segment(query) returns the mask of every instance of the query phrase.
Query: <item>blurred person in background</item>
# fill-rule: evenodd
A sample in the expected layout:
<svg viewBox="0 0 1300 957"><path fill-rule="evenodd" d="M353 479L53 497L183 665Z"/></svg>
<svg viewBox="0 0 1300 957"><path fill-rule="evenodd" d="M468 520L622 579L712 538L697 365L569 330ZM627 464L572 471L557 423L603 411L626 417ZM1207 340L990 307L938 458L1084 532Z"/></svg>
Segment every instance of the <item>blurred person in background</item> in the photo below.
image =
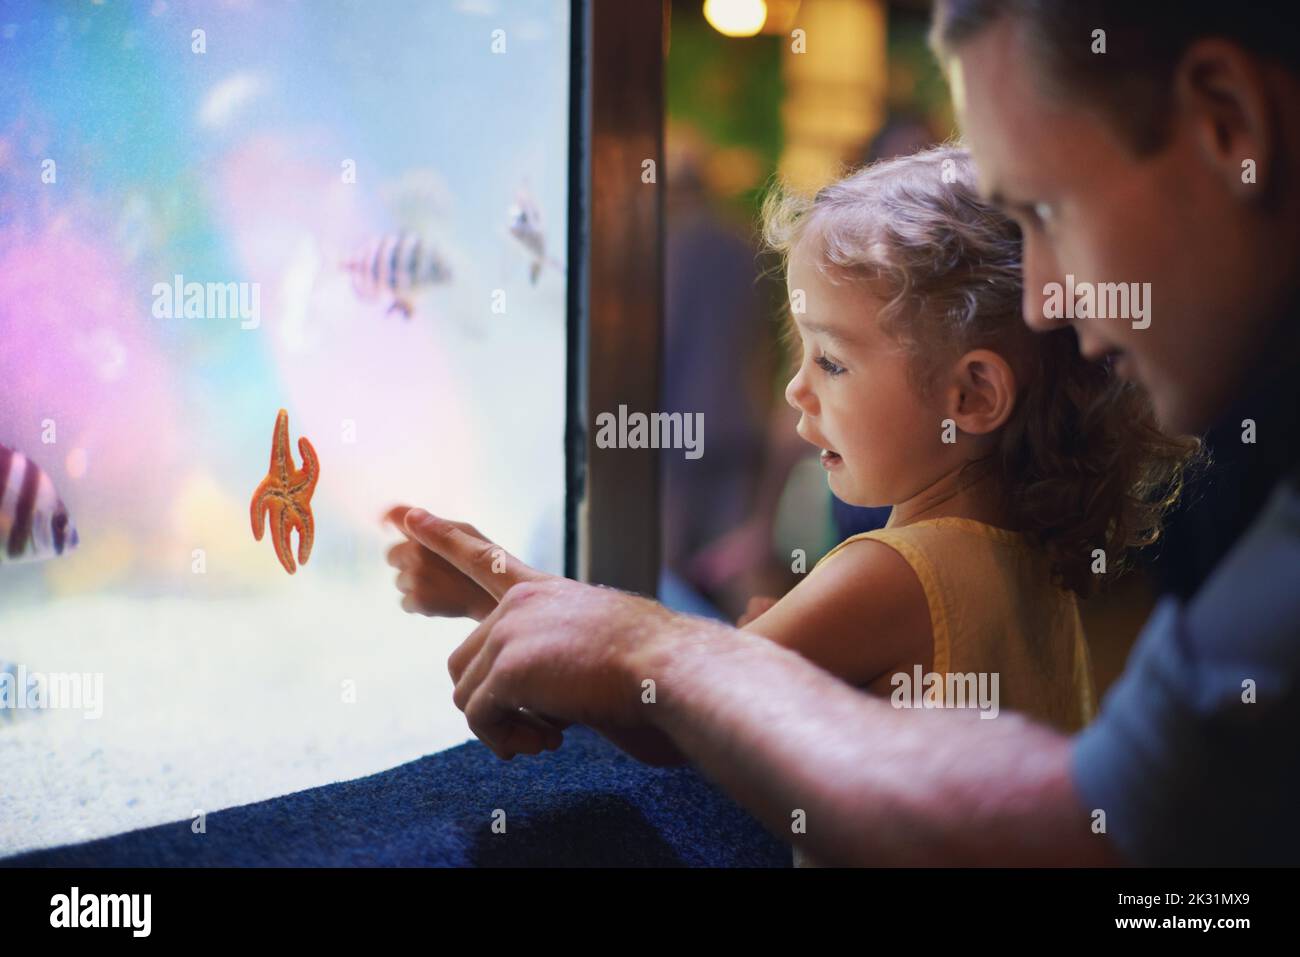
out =
<svg viewBox="0 0 1300 957"><path fill-rule="evenodd" d="M663 558L661 594L668 606L734 620L749 593L772 588L771 521L751 522L751 516L773 514L781 486L766 481L767 431L775 392L755 239L719 213L707 181L707 158L713 148L696 128L675 122L668 131L665 281L665 337L660 409L667 413L704 414L704 454L696 460L673 454L661 454Z"/></svg>

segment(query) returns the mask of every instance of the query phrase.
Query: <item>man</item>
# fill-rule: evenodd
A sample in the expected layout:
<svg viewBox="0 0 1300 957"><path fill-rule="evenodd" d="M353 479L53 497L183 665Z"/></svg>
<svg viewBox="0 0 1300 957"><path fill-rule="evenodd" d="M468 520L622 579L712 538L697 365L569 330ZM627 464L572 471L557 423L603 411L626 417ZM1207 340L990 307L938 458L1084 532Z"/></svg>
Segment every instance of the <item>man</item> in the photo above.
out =
<svg viewBox="0 0 1300 957"><path fill-rule="evenodd" d="M896 711L887 700L858 692L761 636L669 613L654 601L542 575L512 561L501 574L500 551L470 530L417 511L404 516L407 532L501 601L450 659L457 703L475 733L502 758L558 746L569 721L596 726L640 757L684 755L780 835L805 820L804 850L824 863L1064 864L1300 863L1300 508L1293 430L1252 436L1249 424L1296 405L1300 274L1300 54L1294 28L1255 5L1080 3L1070 0L939 0L934 37L985 192L1020 222L1025 234L1025 319L1037 329L1072 321L1084 353L1144 382L1169 430L1201 431L1227 416L1240 421L1244 441L1288 443L1287 470L1257 521L1188 603L1161 602L1097 720L1073 740L1011 714L989 723L966 711ZM1075 283L1150 283L1145 318L1054 318L1046 292L1069 277Z"/></svg>

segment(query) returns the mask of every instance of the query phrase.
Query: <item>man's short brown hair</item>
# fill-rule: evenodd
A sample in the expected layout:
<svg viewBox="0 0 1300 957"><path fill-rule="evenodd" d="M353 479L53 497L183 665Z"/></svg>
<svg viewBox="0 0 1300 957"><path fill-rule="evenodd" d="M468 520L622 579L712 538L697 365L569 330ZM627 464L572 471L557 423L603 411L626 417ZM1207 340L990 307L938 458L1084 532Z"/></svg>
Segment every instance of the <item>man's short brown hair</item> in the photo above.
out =
<svg viewBox="0 0 1300 957"><path fill-rule="evenodd" d="M1191 43L1201 38L1220 37L1300 71L1300 20L1293 0L1174 0L935 0L931 44L942 61L964 42L1005 17L1025 27L1030 56L1050 95L1093 108L1116 127L1138 155L1156 151L1166 140L1172 79L1178 63ZM1093 52L1096 30L1105 31L1105 53Z"/></svg>

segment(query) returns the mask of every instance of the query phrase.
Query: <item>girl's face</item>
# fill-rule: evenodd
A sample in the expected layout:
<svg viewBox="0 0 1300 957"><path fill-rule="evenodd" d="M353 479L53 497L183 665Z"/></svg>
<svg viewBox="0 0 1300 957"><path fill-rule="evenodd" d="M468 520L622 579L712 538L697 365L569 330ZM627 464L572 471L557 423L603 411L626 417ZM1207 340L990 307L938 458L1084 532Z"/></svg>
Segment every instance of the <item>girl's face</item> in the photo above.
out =
<svg viewBox="0 0 1300 957"><path fill-rule="evenodd" d="M933 399L925 400L909 378L910 359L901 346L879 327L878 315L883 302L869 294L862 283L833 283L817 267L803 243L793 251L788 268L788 286L793 312L802 298L807 308L793 315L802 346L801 364L786 389L786 400L803 414L796 430L802 438L823 450L822 460L831 490L844 502L864 506L898 505L925 489L948 469L954 446L942 442L943 416L938 389Z"/></svg>

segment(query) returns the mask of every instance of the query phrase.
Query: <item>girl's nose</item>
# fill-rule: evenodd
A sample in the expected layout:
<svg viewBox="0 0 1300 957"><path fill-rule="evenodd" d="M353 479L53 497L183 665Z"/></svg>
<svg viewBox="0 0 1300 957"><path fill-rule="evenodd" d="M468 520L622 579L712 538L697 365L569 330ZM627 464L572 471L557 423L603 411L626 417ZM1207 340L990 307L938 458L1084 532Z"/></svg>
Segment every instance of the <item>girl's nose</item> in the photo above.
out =
<svg viewBox="0 0 1300 957"><path fill-rule="evenodd" d="M812 392L807 388L805 378L801 367L792 378L785 389L785 397L788 404L798 411L809 413L815 411L810 407L813 400Z"/></svg>

